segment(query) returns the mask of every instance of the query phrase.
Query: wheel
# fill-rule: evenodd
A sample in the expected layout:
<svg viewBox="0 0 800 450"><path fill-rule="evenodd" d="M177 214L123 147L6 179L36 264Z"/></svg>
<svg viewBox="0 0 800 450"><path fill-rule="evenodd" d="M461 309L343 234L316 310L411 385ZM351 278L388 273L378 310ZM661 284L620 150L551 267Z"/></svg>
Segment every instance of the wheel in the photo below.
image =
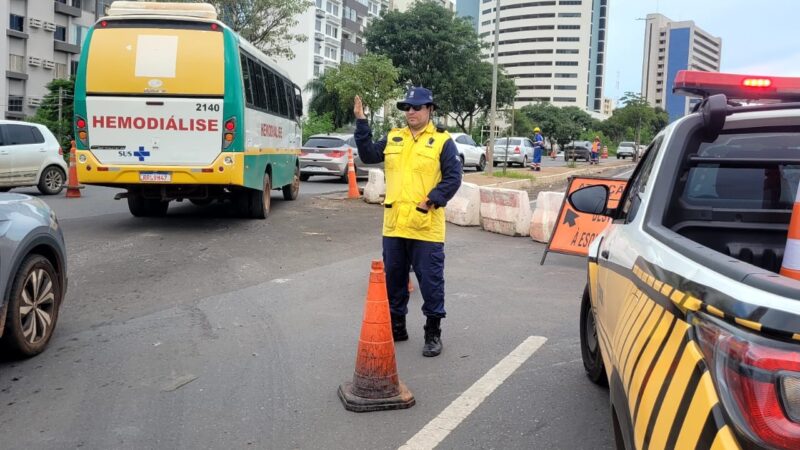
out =
<svg viewBox="0 0 800 450"><path fill-rule="evenodd" d="M484 155L481 155L480 158L478 165L476 167L476 171L481 172L485 170L486 164L486 159Z"/></svg>
<svg viewBox="0 0 800 450"><path fill-rule="evenodd" d="M56 166L48 166L42 173L37 187L40 192L45 195L55 195L61 192L65 183L66 176L63 170Z"/></svg>
<svg viewBox="0 0 800 450"><path fill-rule="evenodd" d="M523 159L523 161L520 167L522 167L523 168L528 166L528 159L526 154Z"/></svg>
<svg viewBox="0 0 800 450"><path fill-rule="evenodd" d="M465 159L463 155L459 155L459 159L461 163L462 169L463 172L465 165Z"/></svg>
<svg viewBox="0 0 800 450"><path fill-rule="evenodd" d="M304 182L309 180L310 179L310 175L306 174L301 174L300 177L300 181L302 181Z"/></svg>
<svg viewBox="0 0 800 450"><path fill-rule="evenodd" d="M263 180L263 190L249 189L246 193L248 197L248 201L249 217L255 219L265 219L269 214L271 203L271 192L272 188L270 174L265 172Z"/></svg>
<svg viewBox="0 0 800 450"><path fill-rule="evenodd" d="M582 359L587 376L593 383L603 386L607 386L607 379L601 353L596 326L594 313L592 309L588 285L585 289L581 305L580 322L580 338Z"/></svg>
<svg viewBox="0 0 800 450"><path fill-rule="evenodd" d="M127 198L129 210L132 215L136 217L160 217L166 215L169 206L169 202L155 199L148 199L139 194L129 193Z"/></svg>
<svg viewBox="0 0 800 450"><path fill-rule="evenodd" d="M620 159L620 155L617 154L616 157L616 159Z"/></svg>
<svg viewBox="0 0 800 450"><path fill-rule="evenodd" d="M493 167L497 167L499 164L499 162L495 161L493 163Z"/></svg>
<svg viewBox="0 0 800 450"><path fill-rule="evenodd" d="M11 187L0 187L0 193L5 192L7 192L11 190Z"/></svg>
<svg viewBox="0 0 800 450"><path fill-rule="evenodd" d="M214 199L208 198L203 198L201 199L189 199L189 201L193 204L197 206L206 206L212 203Z"/></svg>
<svg viewBox="0 0 800 450"><path fill-rule="evenodd" d="M296 200L298 198L300 189L300 182L299 167L296 167L291 184L283 186L282 189L283 196L285 200L290 201Z"/></svg>
<svg viewBox="0 0 800 450"><path fill-rule="evenodd" d="M57 321L59 308L62 300L63 292L60 279L57 274L55 269L48 259L38 254L31 254L25 258L14 279L9 300L4 335L2 339L3 346L15 354L27 357L33 356L43 351L51 337Z"/></svg>
<svg viewBox="0 0 800 450"><path fill-rule="evenodd" d="M349 183L349 174L348 176L349 171L346 165L344 172L340 177L339 181L342 183L347 184Z"/></svg>

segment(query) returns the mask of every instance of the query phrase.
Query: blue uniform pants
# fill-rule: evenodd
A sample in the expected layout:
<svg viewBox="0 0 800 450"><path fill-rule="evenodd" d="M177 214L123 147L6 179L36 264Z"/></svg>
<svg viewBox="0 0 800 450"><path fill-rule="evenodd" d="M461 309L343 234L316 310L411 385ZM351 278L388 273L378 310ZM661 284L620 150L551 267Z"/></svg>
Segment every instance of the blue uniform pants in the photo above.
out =
<svg viewBox="0 0 800 450"><path fill-rule="evenodd" d="M444 243L430 242L403 238L383 237L383 255L386 277L386 282L391 314L405 316L408 312L409 293L408 288L410 266L412 266L417 278L424 301L422 309L424 315L433 318L444 318L446 314L444 307Z"/></svg>
<svg viewBox="0 0 800 450"><path fill-rule="evenodd" d="M534 148L533 159L533 163L535 164L539 164L541 163L542 155L542 147L537 146L535 147Z"/></svg>

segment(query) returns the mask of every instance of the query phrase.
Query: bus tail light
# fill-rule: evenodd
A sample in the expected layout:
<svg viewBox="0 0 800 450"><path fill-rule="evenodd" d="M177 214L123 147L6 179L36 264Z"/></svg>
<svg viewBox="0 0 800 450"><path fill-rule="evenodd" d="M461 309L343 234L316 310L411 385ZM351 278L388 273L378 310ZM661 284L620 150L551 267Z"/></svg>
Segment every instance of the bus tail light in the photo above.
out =
<svg viewBox="0 0 800 450"><path fill-rule="evenodd" d="M714 318L702 316L696 322L697 340L701 347L725 409L733 420L739 432L758 445L771 448L790 449L800 448L800 352L797 345L772 340L734 327Z"/></svg>
<svg viewBox="0 0 800 450"><path fill-rule="evenodd" d="M227 149L233 142L235 138L236 128L236 122L235 118L230 118L225 122L224 127L223 141L222 145L223 149Z"/></svg>
<svg viewBox="0 0 800 450"><path fill-rule="evenodd" d="M87 123L85 119L79 116L76 116L75 124L76 130L76 135L81 144L85 147L88 145L88 140Z"/></svg>

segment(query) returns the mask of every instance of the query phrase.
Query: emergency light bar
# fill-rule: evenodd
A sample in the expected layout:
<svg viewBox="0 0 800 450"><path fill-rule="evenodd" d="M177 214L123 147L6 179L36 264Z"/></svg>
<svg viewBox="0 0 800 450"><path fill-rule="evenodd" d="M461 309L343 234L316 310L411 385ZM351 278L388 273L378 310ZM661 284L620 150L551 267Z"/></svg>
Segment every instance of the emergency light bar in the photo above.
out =
<svg viewBox="0 0 800 450"><path fill-rule="evenodd" d="M712 95L723 94L730 100L776 100L785 102L800 101L800 77L777 77L755 76L709 72L680 70L675 79L673 90L674 93L707 98Z"/></svg>
<svg viewBox="0 0 800 450"><path fill-rule="evenodd" d="M108 12L108 17L114 17L134 15L139 16L155 15L164 16L178 16L199 18L204 19L217 20L217 13L216 9L213 5L205 3L185 3L167 2L163 3L151 2L123 1L114 1L111 6Z"/></svg>

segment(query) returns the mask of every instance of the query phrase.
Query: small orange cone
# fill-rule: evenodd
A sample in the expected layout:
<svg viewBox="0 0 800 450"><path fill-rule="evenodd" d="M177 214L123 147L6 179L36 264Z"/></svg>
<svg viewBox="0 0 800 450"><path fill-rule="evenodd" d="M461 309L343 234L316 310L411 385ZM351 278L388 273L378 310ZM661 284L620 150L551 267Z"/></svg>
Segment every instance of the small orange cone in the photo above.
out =
<svg viewBox="0 0 800 450"><path fill-rule="evenodd" d="M391 328L389 306L382 260L373 260L372 264L364 314L358 348L353 381L339 385L338 394L345 408L350 411L363 412L411 408L415 403L414 396L399 379L396 366L395 351Z"/></svg>
<svg viewBox="0 0 800 450"><path fill-rule="evenodd" d="M799 186L790 221L788 235L780 274L784 276L800 280L800 186Z"/></svg>
<svg viewBox="0 0 800 450"><path fill-rule="evenodd" d="M348 148L348 181L349 185L348 198L351 199L356 199L360 198L360 193L357 184L356 174L355 169L354 160L351 148Z"/></svg>
<svg viewBox="0 0 800 450"><path fill-rule="evenodd" d="M69 170L66 194L66 198L80 198L81 196L80 189L84 189L84 186L80 185L78 179L75 155L76 151L75 143L74 139L71 143L69 162Z"/></svg>
<svg viewBox="0 0 800 450"><path fill-rule="evenodd" d="M602 151L602 156L600 156L604 159L607 159L608 157L608 148L607 146L603 146Z"/></svg>

